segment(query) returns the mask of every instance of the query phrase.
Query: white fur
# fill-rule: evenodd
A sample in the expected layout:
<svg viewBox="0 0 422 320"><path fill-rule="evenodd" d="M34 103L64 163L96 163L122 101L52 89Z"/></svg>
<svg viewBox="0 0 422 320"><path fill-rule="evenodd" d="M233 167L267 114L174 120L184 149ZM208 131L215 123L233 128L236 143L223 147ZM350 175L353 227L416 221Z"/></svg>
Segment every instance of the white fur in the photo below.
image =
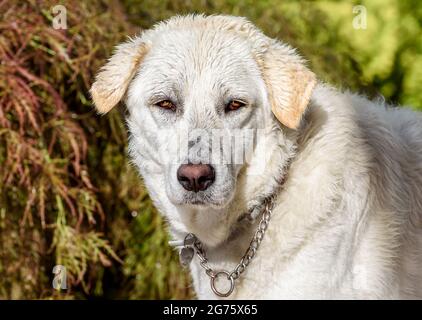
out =
<svg viewBox="0 0 422 320"><path fill-rule="evenodd" d="M128 124L131 135L130 148L133 161L138 166L155 205L168 220L172 237L181 240L187 232L194 232L204 244L211 266L215 269L232 270L243 255L256 229L257 223L238 222L239 217L251 210L259 211L263 199L275 192L277 197L269 227L255 258L236 283L232 299L355 299L422 298L422 118L420 114L404 109L393 108L348 92L341 92L321 83L314 85L313 75L305 67L299 56L285 45L268 38L244 19L224 16L187 16L173 18L146 32L132 42L133 46L142 42L149 51L142 58L132 79L107 73L107 66L97 81L96 88L108 88L104 80L127 83ZM210 202L199 206L182 202L187 199L186 191L177 183L175 171L180 163L176 158L180 136L179 129L198 129L227 128L227 134L237 128L261 128L265 134L257 137L258 143L253 150L253 163L265 165L262 174L248 174L254 169L252 164L216 166L216 183L202 196ZM216 299L209 286L209 279L195 257L190 266L196 293L200 299ZM218 113L217 106L228 95L243 95L251 104L231 116ZM157 93L179 101L181 111L171 114L158 110L149 99ZM108 110L110 105L101 106L102 99L96 102L98 110ZM280 190L277 183L284 176L286 181ZM107 92L96 92L97 96L106 97ZM122 88L118 82L112 86Z"/></svg>

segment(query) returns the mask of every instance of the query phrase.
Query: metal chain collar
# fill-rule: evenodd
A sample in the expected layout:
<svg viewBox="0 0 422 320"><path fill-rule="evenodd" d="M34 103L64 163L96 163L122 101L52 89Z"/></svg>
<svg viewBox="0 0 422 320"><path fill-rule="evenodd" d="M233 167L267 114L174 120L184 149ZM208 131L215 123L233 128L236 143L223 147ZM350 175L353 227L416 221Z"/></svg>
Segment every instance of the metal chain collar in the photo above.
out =
<svg viewBox="0 0 422 320"><path fill-rule="evenodd" d="M272 212L273 196L266 201L265 209L262 214L262 216L257 229L250 243L248 248L238 264L231 272L224 270L215 271L209 266L205 251L201 242L194 234L190 233L186 236L183 243L183 247L180 252L181 264L187 266L193 258L193 249L200 260L200 266L204 269L206 274L210 277L210 283L212 291L219 297L227 297L231 295L235 287L235 282L246 269L254 257L260 245L268 226ZM215 284L218 278L223 276L225 276L230 283L230 287L226 292L222 292L217 289Z"/></svg>

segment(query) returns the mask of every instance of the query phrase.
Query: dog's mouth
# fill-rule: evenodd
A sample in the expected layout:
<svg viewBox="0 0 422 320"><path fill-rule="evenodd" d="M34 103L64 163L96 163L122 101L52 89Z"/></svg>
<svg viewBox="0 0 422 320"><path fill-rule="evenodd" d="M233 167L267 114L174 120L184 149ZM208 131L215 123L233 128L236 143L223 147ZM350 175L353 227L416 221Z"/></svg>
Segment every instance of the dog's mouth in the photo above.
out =
<svg viewBox="0 0 422 320"><path fill-rule="evenodd" d="M185 204L188 204L200 206L207 205L208 203L202 200L191 200L193 201L185 202Z"/></svg>
<svg viewBox="0 0 422 320"><path fill-rule="evenodd" d="M181 204L183 205L192 206L203 208L210 207L216 208L220 208L222 205L221 201L217 201L204 192L205 193L195 193L187 192L184 196Z"/></svg>
<svg viewBox="0 0 422 320"><path fill-rule="evenodd" d="M199 201L188 201L183 203L184 206L189 207L194 209L198 209L201 210L213 207L208 203L203 201L197 200Z"/></svg>

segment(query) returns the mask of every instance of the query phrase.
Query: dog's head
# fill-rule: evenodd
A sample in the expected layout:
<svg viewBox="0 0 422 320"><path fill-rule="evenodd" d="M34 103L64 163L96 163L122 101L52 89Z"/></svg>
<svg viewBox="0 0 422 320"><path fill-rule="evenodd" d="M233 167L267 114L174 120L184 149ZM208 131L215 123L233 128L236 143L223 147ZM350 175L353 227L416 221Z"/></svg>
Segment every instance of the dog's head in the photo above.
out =
<svg viewBox="0 0 422 320"><path fill-rule="evenodd" d="M244 18L224 16L188 16L172 18L145 32L138 37L118 46L114 54L98 74L91 91L96 108L101 113L106 113L125 97L128 110L128 124L131 135L130 146L131 156L140 169L151 195L158 207L168 215L171 223L185 227L186 231L204 233L220 228L226 230L233 219L226 208L233 208L234 199L241 198L247 208L252 201L252 195L266 192L259 189L271 184L287 156L272 157L274 148L289 144L275 132L293 131L298 128L316 82L314 74L307 69L302 60L290 47L267 37ZM255 177L248 180L243 177L253 173ZM192 230L195 225L203 231ZM251 186L245 189L245 182Z"/></svg>

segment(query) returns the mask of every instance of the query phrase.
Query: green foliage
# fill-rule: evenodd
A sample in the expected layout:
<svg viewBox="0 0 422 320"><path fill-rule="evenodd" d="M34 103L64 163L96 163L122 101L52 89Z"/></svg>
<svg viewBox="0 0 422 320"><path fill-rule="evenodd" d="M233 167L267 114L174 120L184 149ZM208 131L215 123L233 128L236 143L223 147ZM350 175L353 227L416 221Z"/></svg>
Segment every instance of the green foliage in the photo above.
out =
<svg viewBox="0 0 422 320"><path fill-rule="evenodd" d="M91 76L89 67L95 57L104 55L105 47L92 41L100 33L114 34L110 41L118 41L121 30L114 28L100 30L82 29L81 25L99 24L93 16L93 7L83 5L75 6L68 16L72 28L66 33L51 29L50 5L40 8L35 0L22 4L14 4L2 9L0 48L1 61L0 70L0 106L0 155L2 169L0 173L0 209L2 213L0 260L0 298L33 298L59 296L52 290L50 278L52 267L63 262L68 268L68 277L72 288L80 285L88 292L86 284L95 280L96 275L90 276L86 270L100 262L105 266L110 263L106 255L118 260L117 256L95 227L96 221L104 221L105 217L91 181L86 156L88 145L87 133L80 118L93 113L81 107L86 99Z"/></svg>
<svg viewBox="0 0 422 320"><path fill-rule="evenodd" d="M92 109L88 91L95 73L112 51L113 46L131 35L175 14L196 13L216 14L221 13L246 16L270 36L279 38L299 49L319 78L336 86L360 91L372 97L382 94L387 101L422 108L422 46L421 31L422 11L417 1L380 0L355 2L351 1L193 0L127 0L117 1L95 0L87 2L61 1L67 9L68 31L53 30L51 8L58 1L12 1L0 3L0 294L0 298L52 298L57 299L98 297L143 299L164 298L193 298L189 276L179 266L176 254L168 247L165 223L154 208L139 177L126 158L126 137L122 107L100 118ZM62 293L51 288L53 265L66 265L70 288ZM363 4L367 10L367 29L353 29L353 5Z"/></svg>
<svg viewBox="0 0 422 320"><path fill-rule="evenodd" d="M330 23L341 39L350 45L350 53L361 67L362 73L360 79L361 83L370 84L389 101L422 109L422 93L420 89L422 82L422 13L420 1L414 0L406 1L386 0L370 0L372 1L338 2L318 2L318 8L330 18ZM351 22L356 15L351 8L358 3L366 8L367 18L367 29L354 29Z"/></svg>
<svg viewBox="0 0 422 320"><path fill-rule="evenodd" d="M124 298L145 298L188 297L187 277L175 273L175 257L166 245L167 240L162 220L153 209L135 172L128 166L126 158L126 132L121 115L116 111L103 118L96 116L91 106L88 92L94 73L110 54L113 46L133 32L126 20L119 4L100 1L66 3L69 30L59 31L52 29L51 7L58 3L30 1L24 4L13 3L6 8L3 3L0 40L0 164L2 168L0 174L0 298L78 298L106 295L104 288L115 282L120 291L112 294ZM69 290L62 292L52 290L52 267L59 264L66 266ZM162 264L161 277L149 278L158 263ZM138 218L134 218L129 214L135 210L143 214ZM141 254L127 245L142 246ZM152 252L146 249L150 243L158 249ZM172 275L178 280L176 285L167 279ZM148 264L144 264L144 254L148 255ZM145 218L148 225L139 224ZM112 17L116 23L108 23Z"/></svg>

